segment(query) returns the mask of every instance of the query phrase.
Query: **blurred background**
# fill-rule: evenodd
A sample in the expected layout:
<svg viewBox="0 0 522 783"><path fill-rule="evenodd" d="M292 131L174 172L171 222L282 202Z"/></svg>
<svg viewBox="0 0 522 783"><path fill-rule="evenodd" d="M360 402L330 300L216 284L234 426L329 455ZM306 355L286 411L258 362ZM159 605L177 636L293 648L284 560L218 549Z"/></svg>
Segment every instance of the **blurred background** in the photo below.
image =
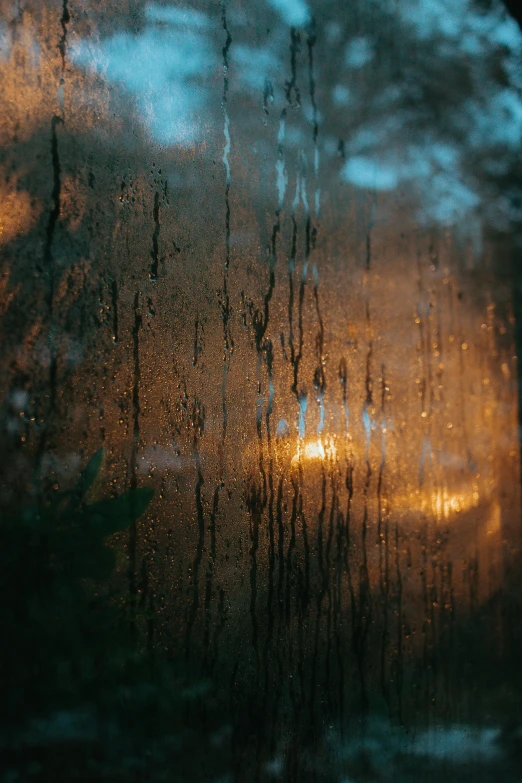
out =
<svg viewBox="0 0 522 783"><path fill-rule="evenodd" d="M522 620L519 348L522 344L522 32L512 4L473 0L195 0L186 3L133 0L0 0L0 352L0 557L3 695L0 716L1 780L338 781L519 781L522 767Z"/></svg>

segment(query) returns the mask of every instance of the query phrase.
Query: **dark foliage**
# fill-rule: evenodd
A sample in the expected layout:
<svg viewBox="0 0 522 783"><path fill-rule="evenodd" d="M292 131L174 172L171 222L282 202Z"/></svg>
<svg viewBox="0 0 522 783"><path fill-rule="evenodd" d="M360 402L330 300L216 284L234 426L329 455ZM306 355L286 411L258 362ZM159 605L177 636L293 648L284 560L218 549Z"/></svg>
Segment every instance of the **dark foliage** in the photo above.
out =
<svg viewBox="0 0 522 783"><path fill-rule="evenodd" d="M124 641L128 626L123 611L118 610L110 578L116 566L116 550L111 544L111 536L132 526L147 508L153 493L149 488L138 488L120 496L89 503L87 497L102 466L103 452L99 451L91 459L72 490L55 493L50 501L43 494L35 505L23 508L3 520L0 531L0 578L2 594L1 622L3 641L0 648L1 666L8 684L1 717L3 724L26 719L34 712L78 697L78 691L95 681L110 658Z"/></svg>

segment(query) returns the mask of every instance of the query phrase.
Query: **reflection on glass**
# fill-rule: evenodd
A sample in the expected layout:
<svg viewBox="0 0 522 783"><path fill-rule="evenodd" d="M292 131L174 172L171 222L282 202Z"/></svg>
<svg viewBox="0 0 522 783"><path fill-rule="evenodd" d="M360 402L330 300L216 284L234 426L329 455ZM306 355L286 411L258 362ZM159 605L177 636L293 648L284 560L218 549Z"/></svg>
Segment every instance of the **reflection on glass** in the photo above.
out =
<svg viewBox="0 0 522 783"><path fill-rule="evenodd" d="M303 781L518 780L522 747L520 703L520 496L518 410L520 165L522 32L500 3L430 0L343 3L284 0L202 2L8 0L0 5L1 139L0 177L2 446L0 574L3 582L1 664L9 682L0 732L7 779Z"/></svg>

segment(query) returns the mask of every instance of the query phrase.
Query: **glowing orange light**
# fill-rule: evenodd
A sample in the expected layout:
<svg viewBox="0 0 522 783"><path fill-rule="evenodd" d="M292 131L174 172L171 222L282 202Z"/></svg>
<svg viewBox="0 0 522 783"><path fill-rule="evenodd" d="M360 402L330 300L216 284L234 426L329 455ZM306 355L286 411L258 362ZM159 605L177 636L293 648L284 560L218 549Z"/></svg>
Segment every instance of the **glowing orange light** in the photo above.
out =
<svg viewBox="0 0 522 783"><path fill-rule="evenodd" d="M467 511L478 505L478 492L468 493L449 493L445 487L432 494L428 501L423 504L425 511L428 503L439 522L443 519L447 520L455 514Z"/></svg>
<svg viewBox="0 0 522 783"><path fill-rule="evenodd" d="M292 459L292 464L297 464L300 460L310 461L319 460L323 461L327 459L331 460L335 459L337 452L336 448L333 442L329 440L323 442L320 438L319 440L310 442L303 444L299 443L297 452Z"/></svg>

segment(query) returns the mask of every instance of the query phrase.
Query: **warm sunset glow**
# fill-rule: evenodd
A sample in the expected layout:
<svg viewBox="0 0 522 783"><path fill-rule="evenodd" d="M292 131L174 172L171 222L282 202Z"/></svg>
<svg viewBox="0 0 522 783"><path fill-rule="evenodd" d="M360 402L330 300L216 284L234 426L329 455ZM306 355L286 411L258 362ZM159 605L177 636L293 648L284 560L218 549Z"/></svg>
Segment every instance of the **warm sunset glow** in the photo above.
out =
<svg viewBox="0 0 522 783"><path fill-rule="evenodd" d="M427 510L428 505L438 521L450 518L456 514L467 511L478 505L478 493L474 492L450 493L446 488L442 488L431 495L430 499L423 504L423 510Z"/></svg>
<svg viewBox="0 0 522 783"><path fill-rule="evenodd" d="M490 502L491 498L479 494L476 488L462 488L458 491L451 491L446 487L439 488L425 493L398 494L394 495L394 502L398 508L413 511L419 511L428 516L432 516L438 523L457 520L460 514L467 512L482 505L486 502Z"/></svg>
<svg viewBox="0 0 522 783"><path fill-rule="evenodd" d="M328 440L324 442L320 439L319 440L303 444L299 443L297 452L292 459L292 464L297 464L301 460L311 461L318 460L324 461L326 458L331 460L336 457L337 451L333 442Z"/></svg>

